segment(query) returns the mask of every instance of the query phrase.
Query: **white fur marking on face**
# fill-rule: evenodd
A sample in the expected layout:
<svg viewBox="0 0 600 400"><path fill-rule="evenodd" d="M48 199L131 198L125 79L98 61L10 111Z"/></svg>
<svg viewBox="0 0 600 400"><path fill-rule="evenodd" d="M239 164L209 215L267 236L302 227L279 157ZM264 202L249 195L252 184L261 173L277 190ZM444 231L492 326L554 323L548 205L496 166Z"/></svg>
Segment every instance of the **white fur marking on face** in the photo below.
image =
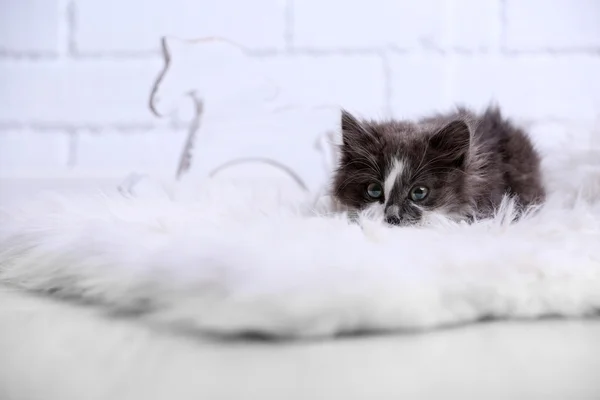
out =
<svg viewBox="0 0 600 400"><path fill-rule="evenodd" d="M384 193L386 202L398 178L402 173L404 169L404 162L401 160L396 158L393 162L390 171L384 181Z"/></svg>

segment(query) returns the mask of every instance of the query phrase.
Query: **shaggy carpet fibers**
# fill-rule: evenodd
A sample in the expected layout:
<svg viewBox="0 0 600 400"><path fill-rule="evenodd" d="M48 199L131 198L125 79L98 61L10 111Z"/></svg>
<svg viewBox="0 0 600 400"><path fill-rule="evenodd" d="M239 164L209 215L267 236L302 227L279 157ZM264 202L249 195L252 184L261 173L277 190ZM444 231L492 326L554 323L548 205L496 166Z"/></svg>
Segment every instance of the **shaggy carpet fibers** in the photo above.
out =
<svg viewBox="0 0 600 400"><path fill-rule="evenodd" d="M586 149L569 152L568 157L555 157L543 167L550 196L546 204L515 223L511 223L514 211L508 198L494 218L469 225L434 216L420 226L390 229L375 215L360 215L354 223L327 198L314 199L274 184L209 181L159 187L136 195L46 196L3 213L0 230L0 281L6 285L84 303L133 318L177 329L223 334L255 333L280 337L325 337L354 332L420 330L497 318L532 319L550 316L581 317L597 315L600 310L600 151Z"/></svg>

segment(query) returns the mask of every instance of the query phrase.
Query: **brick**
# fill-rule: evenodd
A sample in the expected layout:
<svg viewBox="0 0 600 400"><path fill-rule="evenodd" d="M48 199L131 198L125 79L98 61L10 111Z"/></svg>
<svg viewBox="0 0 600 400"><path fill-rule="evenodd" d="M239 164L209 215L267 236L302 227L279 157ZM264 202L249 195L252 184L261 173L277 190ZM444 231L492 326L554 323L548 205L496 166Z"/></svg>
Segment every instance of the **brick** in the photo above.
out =
<svg viewBox="0 0 600 400"><path fill-rule="evenodd" d="M0 123L63 125L86 125L119 124L130 125L155 123L156 119L151 114L148 107L148 100L152 84L162 68L162 62L158 59L122 62L100 61L93 60L62 64L46 62L30 63L0 63Z"/></svg>
<svg viewBox="0 0 600 400"><path fill-rule="evenodd" d="M529 0L525 1L519 0L506 0L506 47L515 50L566 49L591 48L600 48L600 2L596 0Z"/></svg>
<svg viewBox="0 0 600 400"><path fill-rule="evenodd" d="M265 70L269 77L280 83L283 93L282 99L288 99L295 104L302 104L307 106L334 107L344 107L349 109L360 110L367 113L380 113L385 111L385 86L383 61L379 56L359 55L341 55L319 56L298 55L290 57L278 57L264 60Z"/></svg>
<svg viewBox="0 0 600 400"><path fill-rule="evenodd" d="M201 0L197 1L183 0L161 1L131 0L108 0L102 1L82 0L77 3L76 13L77 17L76 42L79 53L154 51L158 49L161 35L170 35L185 38L194 38L208 36L221 36L253 49L282 48L284 43L284 12L285 2L281 0L256 0L250 1L228 0Z"/></svg>
<svg viewBox="0 0 600 400"><path fill-rule="evenodd" d="M59 131L51 131L37 132L29 130L20 130L16 131L0 131L0 175L5 176L26 174L33 173L50 173L60 171L66 171L69 159L70 137L67 133Z"/></svg>
<svg viewBox="0 0 600 400"><path fill-rule="evenodd" d="M456 62L450 81L452 86L451 92L453 101L480 107L484 106L494 99L510 114L527 119L562 118L576 120L590 120L598 117L600 100L600 58L582 55L571 55L566 57L543 55L500 58L496 57L478 58L465 58Z"/></svg>
<svg viewBox="0 0 600 400"><path fill-rule="evenodd" d="M390 45L401 48L415 48L422 44L440 45L443 41L444 25L444 0L423 0L419 1L409 0L331 0L325 1L315 0L294 1L294 45L303 48L366 48L386 46Z"/></svg>
<svg viewBox="0 0 600 400"><path fill-rule="evenodd" d="M449 4L447 17L448 31L446 38L446 43L448 47L464 50L485 50L496 49L500 46L501 30L501 12L500 8L501 2L497 0L493 1L469 0L451 0Z"/></svg>
<svg viewBox="0 0 600 400"><path fill-rule="evenodd" d="M33 54L54 54L58 53L59 29L59 9L58 0L0 0L0 53Z"/></svg>
<svg viewBox="0 0 600 400"><path fill-rule="evenodd" d="M126 132L104 131L100 133L78 132L76 140L74 170L96 175L109 176L124 176L132 172L143 173L175 174L186 136L186 132L182 130L175 131L160 129L132 132Z"/></svg>
<svg viewBox="0 0 600 400"><path fill-rule="evenodd" d="M450 106L446 83L448 72L445 58L439 55L435 56L405 55L394 55L390 57L391 81L391 105L393 116L400 118L415 118L432 112L436 110L442 111Z"/></svg>

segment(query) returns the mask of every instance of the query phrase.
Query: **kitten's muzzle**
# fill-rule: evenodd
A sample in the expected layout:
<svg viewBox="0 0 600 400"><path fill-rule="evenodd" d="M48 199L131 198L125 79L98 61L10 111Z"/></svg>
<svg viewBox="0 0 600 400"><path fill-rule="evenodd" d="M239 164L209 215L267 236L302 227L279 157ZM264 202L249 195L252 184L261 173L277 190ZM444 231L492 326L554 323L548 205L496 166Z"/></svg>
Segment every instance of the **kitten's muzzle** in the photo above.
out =
<svg viewBox="0 0 600 400"><path fill-rule="evenodd" d="M405 213L400 212L400 208L396 205L390 205L385 209L385 213L384 218L387 223L394 226L407 226L415 223L418 220L412 216Z"/></svg>
<svg viewBox="0 0 600 400"><path fill-rule="evenodd" d="M397 226L401 225L402 222L400 218L392 215L393 216L387 216L385 219L388 224Z"/></svg>
<svg viewBox="0 0 600 400"><path fill-rule="evenodd" d="M385 220L388 224L393 225L401 225L402 223L402 219L400 218L399 207L395 205L391 205L385 208Z"/></svg>

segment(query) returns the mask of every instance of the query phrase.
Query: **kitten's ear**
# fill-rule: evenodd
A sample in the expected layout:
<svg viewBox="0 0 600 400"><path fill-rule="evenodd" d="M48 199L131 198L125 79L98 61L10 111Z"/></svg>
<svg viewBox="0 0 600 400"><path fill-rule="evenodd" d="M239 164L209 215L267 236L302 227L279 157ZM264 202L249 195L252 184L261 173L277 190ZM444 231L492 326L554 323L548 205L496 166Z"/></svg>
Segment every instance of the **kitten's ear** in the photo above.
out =
<svg viewBox="0 0 600 400"><path fill-rule="evenodd" d="M347 146L351 146L355 144L358 144L367 140L373 140L374 138L372 133L368 131L360 121L351 114L345 110L342 110L341 115L341 129L342 133L343 145Z"/></svg>
<svg viewBox="0 0 600 400"><path fill-rule="evenodd" d="M448 159L454 163L463 165L470 148L471 138L471 134L470 129L466 122L462 120L456 120L449 123L433 135L429 141L430 146L448 157Z"/></svg>

